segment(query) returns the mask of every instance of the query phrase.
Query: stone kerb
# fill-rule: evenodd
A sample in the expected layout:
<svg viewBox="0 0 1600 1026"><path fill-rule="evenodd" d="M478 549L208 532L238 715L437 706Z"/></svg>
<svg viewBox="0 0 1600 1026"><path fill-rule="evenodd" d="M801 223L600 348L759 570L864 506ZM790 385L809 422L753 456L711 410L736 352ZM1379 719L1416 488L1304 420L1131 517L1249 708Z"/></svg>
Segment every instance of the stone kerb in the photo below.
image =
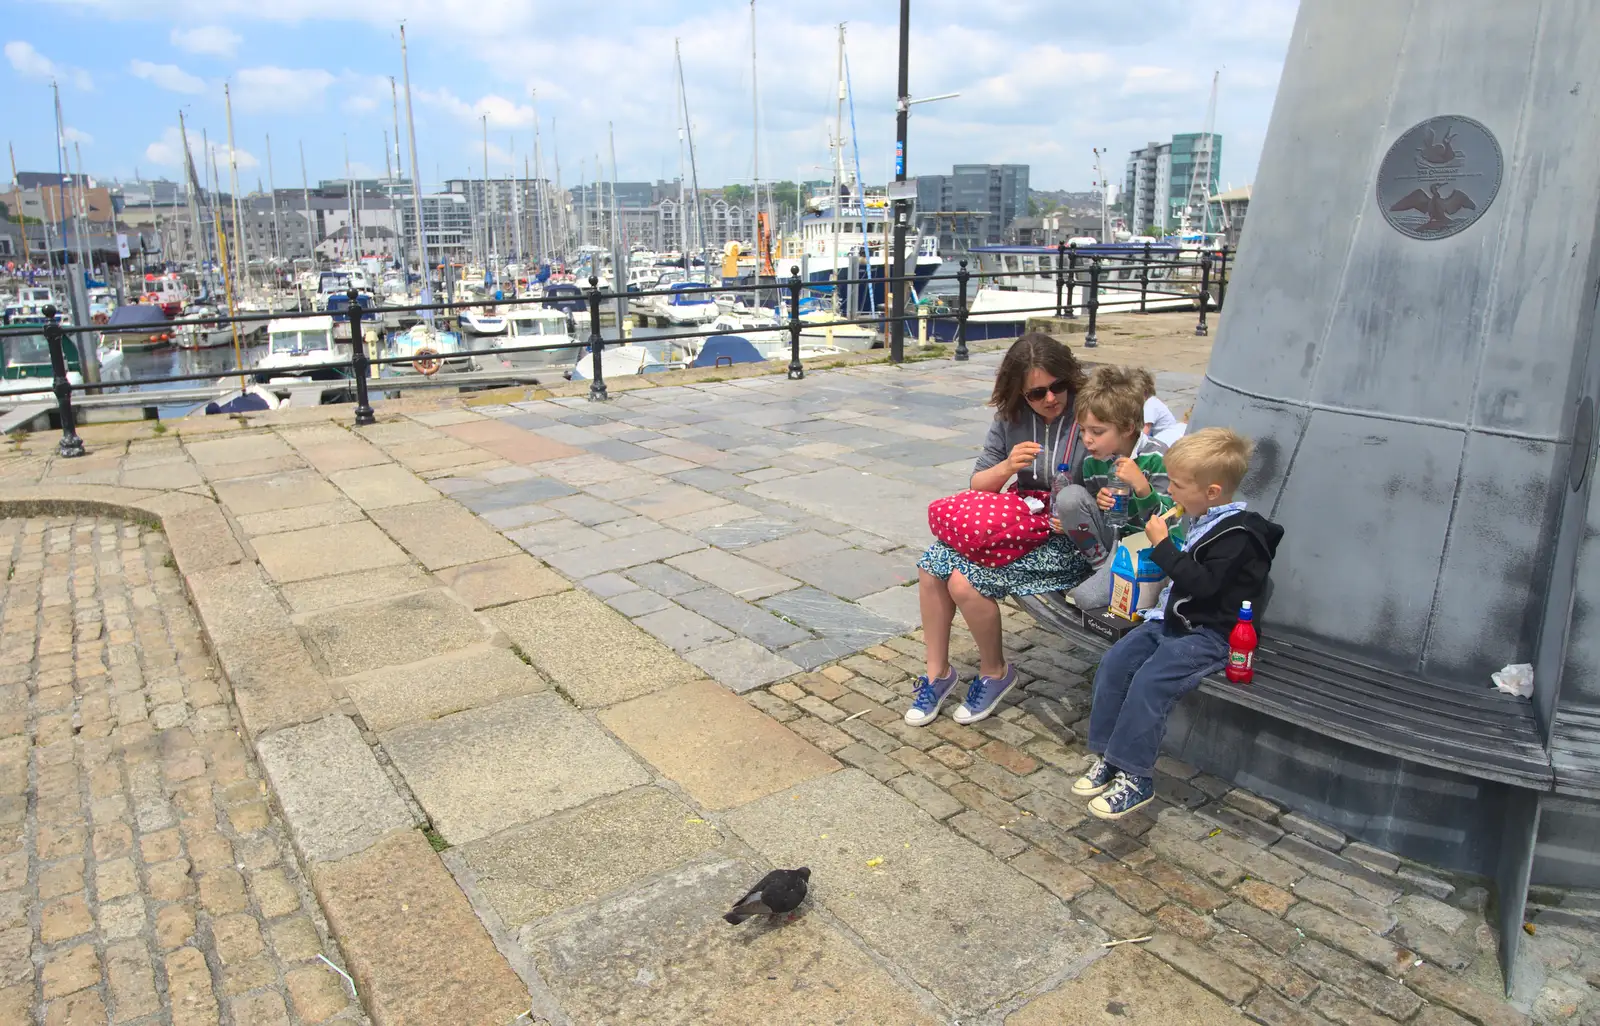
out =
<svg viewBox="0 0 1600 1026"><path fill-rule="evenodd" d="M496 947L451 874L427 843L406 803L335 696L263 570L236 537L234 528L214 499L185 492L161 492L105 485L10 486L0 498L0 516L94 515L127 519L163 530L209 646L230 687L248 737L272 785L291 836L370 1016L379 1026L507 1023L529 1008L529 992Z"/></svg>

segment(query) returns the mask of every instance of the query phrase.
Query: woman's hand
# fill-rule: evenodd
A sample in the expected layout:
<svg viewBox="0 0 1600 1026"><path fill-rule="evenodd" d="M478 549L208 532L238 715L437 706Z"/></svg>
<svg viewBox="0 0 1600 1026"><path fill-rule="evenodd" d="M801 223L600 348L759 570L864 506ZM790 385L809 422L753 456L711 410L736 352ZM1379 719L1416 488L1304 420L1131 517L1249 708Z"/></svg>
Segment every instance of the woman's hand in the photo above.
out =
<svg viewBox="0 0 1600 1026"><path fill-rule="evenodd" d="M1025 441L1017 444L1011 451L1004 465L1013 473L1018 473L1032 467L1038 456L1044 450L1040 444L1030 441Z"/></svg>
<svg viewBox="0 0 1600 1026"><path fill-rule="evenodd" d="M1139 467L1135 460L1128 458L1121 458L1117 463L1115 470L1116 476L1132 488L1134 495L1142 499L1148 497L1151 492L1151 486L1148 480Z"/></svg>

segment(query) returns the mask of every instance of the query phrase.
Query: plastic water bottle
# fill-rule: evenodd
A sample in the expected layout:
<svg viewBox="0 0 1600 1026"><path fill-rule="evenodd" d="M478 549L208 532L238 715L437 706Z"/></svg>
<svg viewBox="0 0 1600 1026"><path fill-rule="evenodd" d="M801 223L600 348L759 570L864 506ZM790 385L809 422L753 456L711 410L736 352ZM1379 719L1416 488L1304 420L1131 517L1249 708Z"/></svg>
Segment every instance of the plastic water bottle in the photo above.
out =
<svg viewBox="0 0 1600 1026"><path fill-rule="evenodd" d="M1111 471L1106 486L1111 495L1112 505L1103 512L1104 519L1107 524L1119 530L1129 523L1132 486L1115 476L1118 460L1111 461Z"/></svg>
<svg viewBox="0 0 1600 1026"><path fill-rule="evenodd" d="M1052 483L1050 499L1050 516L1060 516L1057 512L1057 501L1061 492L1072 483L1067 462L1061 462L1056 469L1056 474Z"/></svg>
<svg viewBox="0 0 1600 1026"><path fill-rule="evenodd" d="M1231 683L1248 685L1253 679L1253 656L1258 644L1257 634L1253 624L1253 611L1251 602L1245 600L1241 606L1238 621L1229 636L1229 650L1224 674Z"/></svg>

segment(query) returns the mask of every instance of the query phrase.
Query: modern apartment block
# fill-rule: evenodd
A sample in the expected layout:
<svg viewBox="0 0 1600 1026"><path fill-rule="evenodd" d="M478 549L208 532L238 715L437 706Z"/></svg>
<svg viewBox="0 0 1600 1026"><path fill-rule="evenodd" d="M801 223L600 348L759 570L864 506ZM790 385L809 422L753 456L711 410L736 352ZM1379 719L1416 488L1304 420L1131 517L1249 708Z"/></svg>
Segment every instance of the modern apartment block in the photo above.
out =
<svg viewBox="0 0 1600 1026"><path fill-rule="evenodd" d="M918 175L915 218L918 231L925 235L937 235L941 254L951 255L965 252L974 246L1001 244L1009 226L1017 217L1027 215L1030 165L1002 164L954 165L949 175Z"/></svg>
<svg viewBox="0 0 1600 1026"><path fill-rule="evenodd" d="M1152 141L1142 148L1131 152L1126 167L1123 192L1129 229L1135 233L1160 234L1177 230L1185 224L1185 214L1190 230L1201 230L1206 216L1209 197L1217 191L1222 152L1221 134L1183 133L1164 143ZM1208 138L1210 142L1209 160L1205 157ZM1203 187L1195 187L1204 179Z"/></svg>

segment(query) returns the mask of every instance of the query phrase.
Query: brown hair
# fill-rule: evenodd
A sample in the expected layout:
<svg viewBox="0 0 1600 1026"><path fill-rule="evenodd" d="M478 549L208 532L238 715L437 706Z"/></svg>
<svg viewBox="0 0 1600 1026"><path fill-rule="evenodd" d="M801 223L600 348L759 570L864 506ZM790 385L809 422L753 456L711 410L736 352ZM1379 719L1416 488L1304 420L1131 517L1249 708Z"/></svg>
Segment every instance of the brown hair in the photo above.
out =
<svg viewBox="0 0 1600 1026"><path fill-rule="evenodd" d="M1156 386L1153 374L1146 368L1130 368L1129 372L1135 383L1141 391L1144 399L1153 398L1157 393Z"/></svg>
<svg viewBox="0 0 1600 1026"><path fill-rule="evenodd" d="M1096 369L1078 394L1075 409L1079 422L1087 412L1103 422L1125 430L1137 431L1142 430L1144 397L1141 393L1136 372L1124 367L1102 366Z"/></svg>
<svg viewBox="0 0 1600 1026"><path fill-rule="evenodd" d="M1041 332L1030 332L1021 336L1008 350L997 373L993 392L989 402L1006 421L1016 422L1027 404L1023 394L1029 372L1041 368L1051 374L1053 379L1064 379L1070 383L1069 393L1074 399L1085 383L1085 376L1078 362L1068 346Z"/></svg>
<svg viewBox="0 0 1600 1026"><path fill-rule="evenodd" d="M1228 497L1234 493L1246 475L1253 446L1249 439L1227 428L1209 427L1185 435L1172 444L1164 458L1167 468L1192 473L1197 483L1202 485L1219 484Z"/></svg>

